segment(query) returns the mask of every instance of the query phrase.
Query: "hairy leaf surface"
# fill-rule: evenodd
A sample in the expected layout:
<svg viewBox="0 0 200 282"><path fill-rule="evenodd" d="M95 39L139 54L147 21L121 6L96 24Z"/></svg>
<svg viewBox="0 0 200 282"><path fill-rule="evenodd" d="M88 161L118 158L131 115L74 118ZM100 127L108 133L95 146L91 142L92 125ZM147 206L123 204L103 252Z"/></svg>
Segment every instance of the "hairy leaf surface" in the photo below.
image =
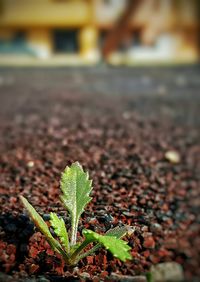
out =
<svg viewBox="0 0 200 282"><path fill-rule="evenodd" d="M54 228L54 231L56 234L60 239L61 243L67 252L69 253L69 242L68 235L63 218L59 218L55 213L51 212L50 215L51 218L50 221L51 226Z"/></svg>
<svg viewBox="0 0 200 282"><path fill-rule="evenodd" d="M79 219L85 207L92 199L89 195L92 188L92 182L89 178L88 172L84 172L80 164L77 162L71 165L70 167L66 167L64 171L61 176L61 181L60 183L62 192L61 199L71 216L72 224L71 246L76 244L76 239Z"/></svg>
<svg viewBox="0 0 200 282"><path fill-rule="evenodd" d="M113 256L123 261L130 260L133 258L129 252L129 251L131 248L131 247L127 245L127 242L117 238L114 236L103 235L97 234L97 233L90 230L83 230L83 234L88 242L98 242L101 244L108 250L113 254Z"/></svg>

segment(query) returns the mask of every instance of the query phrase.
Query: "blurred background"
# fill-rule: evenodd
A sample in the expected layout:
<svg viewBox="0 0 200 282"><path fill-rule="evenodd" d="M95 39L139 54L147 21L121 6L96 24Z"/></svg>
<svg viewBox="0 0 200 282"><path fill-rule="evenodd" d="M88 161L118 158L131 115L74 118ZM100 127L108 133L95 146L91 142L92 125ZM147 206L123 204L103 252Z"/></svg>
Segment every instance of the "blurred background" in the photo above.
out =
<svg viewBox="0 0 200 282"><path fill-rule="evenodd" d="M0 0L0 281L38 281L45 275L45 281L65 281L64 276L57 277L57 271L70 275L57 261L52 255L52 261L42 237L29 238L25 229L27 225L18 196L22 194L43 214L48 217L49 212L54 211L68 219L57 201L60 172L67 165L78 160L94 179L94 199L85 213L80 227L103 232L117 225L127 224L137 228L130 242L134 258L132 262L123 265L105 258L105 253L99 252L93 262L85 260L78 267L80 275L86 273L82 278L91 280L102 271L99 281L113 273L125 275L120 281L125 281L137 274L145 273L158 263L177 262L186 276L185 281L195 282L200 281L200 155L200 63L200 0ZM171 278L171 270L165 267L171 279L161 281L178 281ZM25 280L15 280L16 276L25 275ZM8 274L8 279L1 279L1 272ZM16 214L22 215L24 222Z"/></svg>
<svg viewBox="0 0 200 282"><path fill-rule="evenodd" d="M86 65L97 64L104 61L114 65L154 64L162 62L167 63L195 63L199 61L199 27L199 14L200 1L196 0L137 0L133 1L127 0L8 0L0 0L0 65L39 65Z"/></svg>

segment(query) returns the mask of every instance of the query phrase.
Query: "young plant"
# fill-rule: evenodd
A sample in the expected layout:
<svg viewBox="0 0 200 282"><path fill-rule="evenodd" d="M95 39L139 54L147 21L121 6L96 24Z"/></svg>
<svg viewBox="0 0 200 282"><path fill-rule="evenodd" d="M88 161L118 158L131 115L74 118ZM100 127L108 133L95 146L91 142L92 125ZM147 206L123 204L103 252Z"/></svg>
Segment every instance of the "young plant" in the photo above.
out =
<svg viewBox="0 0 200 282"><path fill-rule="evenodd" d="M123 261L133 259L129 252L131 248L128 246L126 241L121 240L122 237L131 232L131 228L127 226L114 228L107 231L105 235L101 235L91 230L84 229L82 233L84 237L80 242L77 242L77 237L78 225L80 217L83 212L85 207L92 199L89 195L92 189L92 183L87 172L84 172L80 164L77 162L68 167L67 166L61 176L60 186L62 191L61 200L64 206L70 214L71 224L71 229L67 231L63 218L58 217L54 212L50 212L50 224L54 231L56 238L54 238L44 220L36 211L30 203L22 196L20 196L22 202L25 208L27 209L30 216L37 227L45 236L52 249L62 255L67 265L73 265L77 264L79 260L93 253L101 247L103 246L114 255L113 256ZM94 246L84 252L84 249L93 242Z"/></svg>

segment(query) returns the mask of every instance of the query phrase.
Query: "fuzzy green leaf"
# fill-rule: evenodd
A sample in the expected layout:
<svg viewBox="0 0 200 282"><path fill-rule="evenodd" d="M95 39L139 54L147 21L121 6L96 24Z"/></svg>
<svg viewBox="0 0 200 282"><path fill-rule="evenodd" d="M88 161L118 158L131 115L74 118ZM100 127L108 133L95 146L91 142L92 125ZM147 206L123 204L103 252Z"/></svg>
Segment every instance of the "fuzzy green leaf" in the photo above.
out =
<svg viewBox="0 0 200 282"><path fill-rule="evenodd" d="M63 218L59 218L55 213L51 212L50 215L51 218L50 221L51 226L54 228L54 231L56 234L60 239L61 243L67 252L68 254L69 252L69 242L68 235Z"/></svg>
<svg viewBox="0 0 200 282"><path fill-rule="evenodd" d="M53 249L59 253L61 253L63 256L63 251L61 246L59 242L53 238L46 223L29 202L22 196L20 196L20 198L24 206L27 210L31 218L37 227L45 236L48 242L52 248Z"/></svg>
<svg viewBox="0 0 200 282"><path fill-rule="evenodd" d="M98 242L101 244L108 250L113 254L113 256L123 261L130 260L133 258L129 252L129 251L131 248L131 247L127 245L127 242L117 238L114 236L103 235L97 234L97 233L90 230L83 230L83 234L85 237L87 242Z"/></svg>
<svg viewBox="0 0 200 282"><path fill-rule="evenodd" d="M79 219L85 207L92 199L89 195L92 188L92 182L89 178L88 172L84 172L80 164L77 162L71 165L70 167L66 167L64 171L61 176L61 181L60 183L62 192L61 199L71 216L72 225L71 236L71 245L76 245L76 239Z"/></svg>
<svg viewBox="0 0 200 282"><path fill-rule="evenodd" d="M129 235L133 233L133 230L131 226L125 225L126 226L111 228L113 229L108 230L105 235L108 236L113 236L119 239L125 237L123 236ZM89 250L86 252L80 255L79 258L81 259L96 252L102 245L99 243L98 243Z"/></svg>

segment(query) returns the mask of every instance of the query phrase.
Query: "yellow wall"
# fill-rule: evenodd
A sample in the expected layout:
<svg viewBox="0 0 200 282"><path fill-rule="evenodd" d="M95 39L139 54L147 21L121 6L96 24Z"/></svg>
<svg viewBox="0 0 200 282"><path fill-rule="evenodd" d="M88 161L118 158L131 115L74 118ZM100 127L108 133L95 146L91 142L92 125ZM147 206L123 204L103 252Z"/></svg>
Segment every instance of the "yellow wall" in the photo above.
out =
<svg viewBox="0 0 200 282"><path fill-rule="evenodd" d="M124 10L126 6L127 0L113 0L108 2L101 0L0 0L0 39L9 40L14 37L15 33L21 30L25 32L28 45L35 49L44 57L53 54L54 50L53 33L53 29L78 28L78 33L79 51L81 56L91 58L98 57L99 48L98 39L101 30L111 28L113 24ZM170 33L175 40L181 42L181 48L177 51L183 50L193 54L197 54L199 25L197 21L196 13L198 0L177 0L178 6L175 4L176 0L143 0L141 5L130 23L130 27L134 30L138 28L141 30L141 41L143 45L152 45L163 31Z"/></svg>
<svg viewBox="0 0 200 282"><path fill-rule="evenodd" d="M10 27L23 28L31 26L32 27L81 27L81 26L93 23L99 27L112 25L124 10L127 1L123 0L117 1L113 0L107 3L102 0L0 0L0 27ZM175 4L174 0L170 1L162 0L143 0L137 12L132 21L133 25L139 26L149 25L156 17L156 21L165 22L169 24L181 25L179 24L187 25L198 24L196 21L197 17L196 16L197 2L200 0L180 0L176 2L180 5L173 5ZM159 9L155 9L158 5Z"/></svg>
<svg viewBox="0 0 200 282"><path fill-rule="evenodd" d="M0 19L0 27L10 27L25 28L30 26L33 27L37 26L38 27L77 27L81 26L90 22L92 18L92 13L91 8L90 1L73 0L69 1L47 0L1 0L2 4Z"/></svg>

